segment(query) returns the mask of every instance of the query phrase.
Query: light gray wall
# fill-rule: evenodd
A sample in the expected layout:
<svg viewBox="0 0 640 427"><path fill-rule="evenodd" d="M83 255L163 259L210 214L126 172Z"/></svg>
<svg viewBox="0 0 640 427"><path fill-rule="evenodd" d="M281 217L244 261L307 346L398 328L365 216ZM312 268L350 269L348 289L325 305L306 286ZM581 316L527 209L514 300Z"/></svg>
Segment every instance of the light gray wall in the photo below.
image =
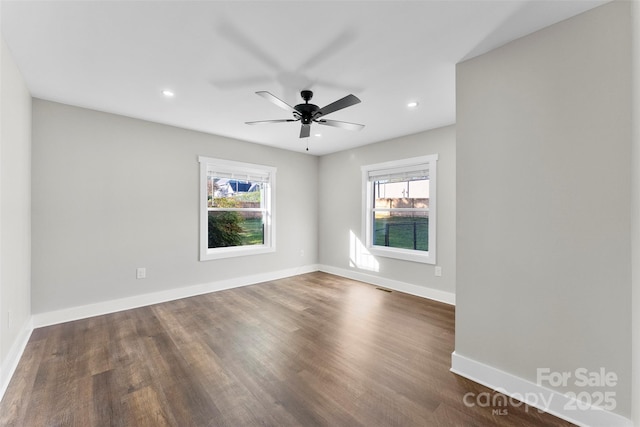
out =
<svg viewBox="0 0 640 427"><path fill-rule="evenodd" d="M457 268L456 353L535 383L537 368L572 372L578 367L597 372L601 367L618 374L616 413L630 417L631 336L630 219L630 17L629 2L613 2L538 32L457 66ZM574 392L586 391L568 382Z"/></svg>
<svg viewBox="0 0 640 427"><path fill-rule="evenodd" d="M31 106L31 97L4 41L0 39L0 209L0 366L4 366L9 353L16 344L20 334L24 332L30 316L30 246L31 240L30 211ZM1 373L0 384L4 384L5 371Z"/></svg>
<svg viewBox="0 0 640 427"><path fill-rule="evenodd" d="M632 135L632 227L632 310L633 314L632 337L632 400L634 404L632 410L632 419L635 425L640 426L640 3L636 1L631 3L632 15Z"/></svg>
<svg viewBox="0 0 640 427"><path fill-rule="evenodd" d="M456 135L454 125L320 157L319 177L320 185L319 250L320 264L447 292L455 293L455 218L456 212L455 197ZM443 270L442 277L435 277L433 265L424 264L382 257L376 257L377 271L359 268L351 262L353 244L352 233L358 241L364 242L362 231L362 177L361 166L430 154L438 154L437 205L437 263Z"/></svg>
<svg viewBox="0 0 640 427"><path fill-rule="evenodd" d="M316 157L177 128L36 99L33 103L33 253L32 307L34 314L159 291L311 265L317 263L317 177L318 161ZM277 217L277 251L271 254L198 262L199 174L199 155L268 165L277 167L276 211ZM135 280L135 267L147 267L147 279Z"/></svg>

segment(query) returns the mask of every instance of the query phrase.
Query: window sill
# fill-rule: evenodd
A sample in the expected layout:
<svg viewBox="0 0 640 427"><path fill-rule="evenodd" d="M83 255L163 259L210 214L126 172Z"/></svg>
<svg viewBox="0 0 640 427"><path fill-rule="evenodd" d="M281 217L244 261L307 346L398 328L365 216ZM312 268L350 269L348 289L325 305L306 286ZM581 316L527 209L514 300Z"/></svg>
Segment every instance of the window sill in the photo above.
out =
<svg viewBox="0 0 640 427"><path fill-rule="evenodd" d="M275 247L271 247L263 245L257 245L253 246L244 246L228 247L211 249L207 249L206 253L201 255L200 261L204 261L236 257L248 256L268 253L275 252Z"/></svg>
<svg viewBox="0 0 640 427"><path fill-rule="evenodd" d="M367 248L372 255L403 260L414 262L429 264L436 264L435 257L430 254L429 252L386 247L378 246L371 246Z"/></svg>

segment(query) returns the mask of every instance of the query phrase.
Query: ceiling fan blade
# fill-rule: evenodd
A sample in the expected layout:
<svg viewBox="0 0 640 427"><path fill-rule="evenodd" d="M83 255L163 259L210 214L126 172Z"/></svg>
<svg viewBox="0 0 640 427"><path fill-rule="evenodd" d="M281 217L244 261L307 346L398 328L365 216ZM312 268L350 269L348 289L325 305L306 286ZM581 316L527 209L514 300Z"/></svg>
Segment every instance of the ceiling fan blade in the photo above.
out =
<svg viewBox="0 0 640 427"><path fill-rule="evenodd" d="M279 107L289 112L293 113L297 112L296 111L293 107L288 104L267 91L257 91L256 94L263 97L269 101L273 103Z"/></svg>
<svg viewBox="0 0 640 427"><path fill-rule="evenodd" d="M298 120L290 119L279 119L275 120L270 120L258 121L246 122L244 123L250 125L265 124L273 123L292 122L296 121Z"/></svg>
<svg viewBox="0 0 640 427"><path fill-rule="evenodd" d="M350 94L322 108L315 113L314 117L319 117L325 115L327 115L331 113L350 106L357 104L361 102L359 98L352 94Z"/></svg>
<svg viewBox="0 0 640 427"><path fill-rule="evenodd" d="M316 121L316 123L323 125L331 126L349 130L361 130L365 125L353 123L340 121L321 119Z"/></svg>
<svg viewBox="0 0 640 427"><path fill-rule="evenodd" d="M308 124L303 124L301 125L300 138L306 138L310 136L310 125Z"/></svg>

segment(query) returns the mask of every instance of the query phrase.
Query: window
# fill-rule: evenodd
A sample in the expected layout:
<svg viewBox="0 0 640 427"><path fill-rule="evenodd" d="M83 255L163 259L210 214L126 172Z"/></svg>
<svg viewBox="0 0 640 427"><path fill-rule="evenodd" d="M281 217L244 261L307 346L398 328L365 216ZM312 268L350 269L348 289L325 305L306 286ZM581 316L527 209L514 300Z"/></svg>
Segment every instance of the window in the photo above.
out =
<svg viewBox="0 0 640 427"><path fill-rule="evenodd" d="M272 167L212 158L200 157L201 212L200 219L200 261L270 252L275 251L275 223L274 200L276 168Z"/></svg>
<svg viewBox="0 0 640 427"><path fill-rule="evenodd" d="M436 171L437 155L431 155L371 165L362 167L363 179L363 189L364 233L367 249L374 255L389 257L432 264L436 264Z"/></svg>

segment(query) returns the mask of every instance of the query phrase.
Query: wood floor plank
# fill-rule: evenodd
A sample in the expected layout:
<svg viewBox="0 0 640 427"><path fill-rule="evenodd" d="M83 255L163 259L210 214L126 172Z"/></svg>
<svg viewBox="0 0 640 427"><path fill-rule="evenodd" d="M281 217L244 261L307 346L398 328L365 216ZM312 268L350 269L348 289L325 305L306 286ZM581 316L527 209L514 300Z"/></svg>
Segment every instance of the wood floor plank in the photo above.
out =
<svg viewBox="0 0 640 427"><path fill-rule="evenodd" d="M0 426L38 427L45 426L230 426L405 426L571 426L566 422L521 404L498 408L464 405L465 393L496 393L449 371L455 336L455 310L452 306L397 292L388 292L363 283L317 272L42 328L35 330L0 406Z"/></svg>
<svg viewBox="0 0 640 427"><path fill-rule="evenodd" d="M26 425L24 421L31 402L36 377L38 370L37 368L41 361L45 350L46 340L38 338L37 333L31 339L26 348L14 375L11 384L11 393L7 392L2 401L0 408L0 425L7 426L19 426Z"/></svg>

